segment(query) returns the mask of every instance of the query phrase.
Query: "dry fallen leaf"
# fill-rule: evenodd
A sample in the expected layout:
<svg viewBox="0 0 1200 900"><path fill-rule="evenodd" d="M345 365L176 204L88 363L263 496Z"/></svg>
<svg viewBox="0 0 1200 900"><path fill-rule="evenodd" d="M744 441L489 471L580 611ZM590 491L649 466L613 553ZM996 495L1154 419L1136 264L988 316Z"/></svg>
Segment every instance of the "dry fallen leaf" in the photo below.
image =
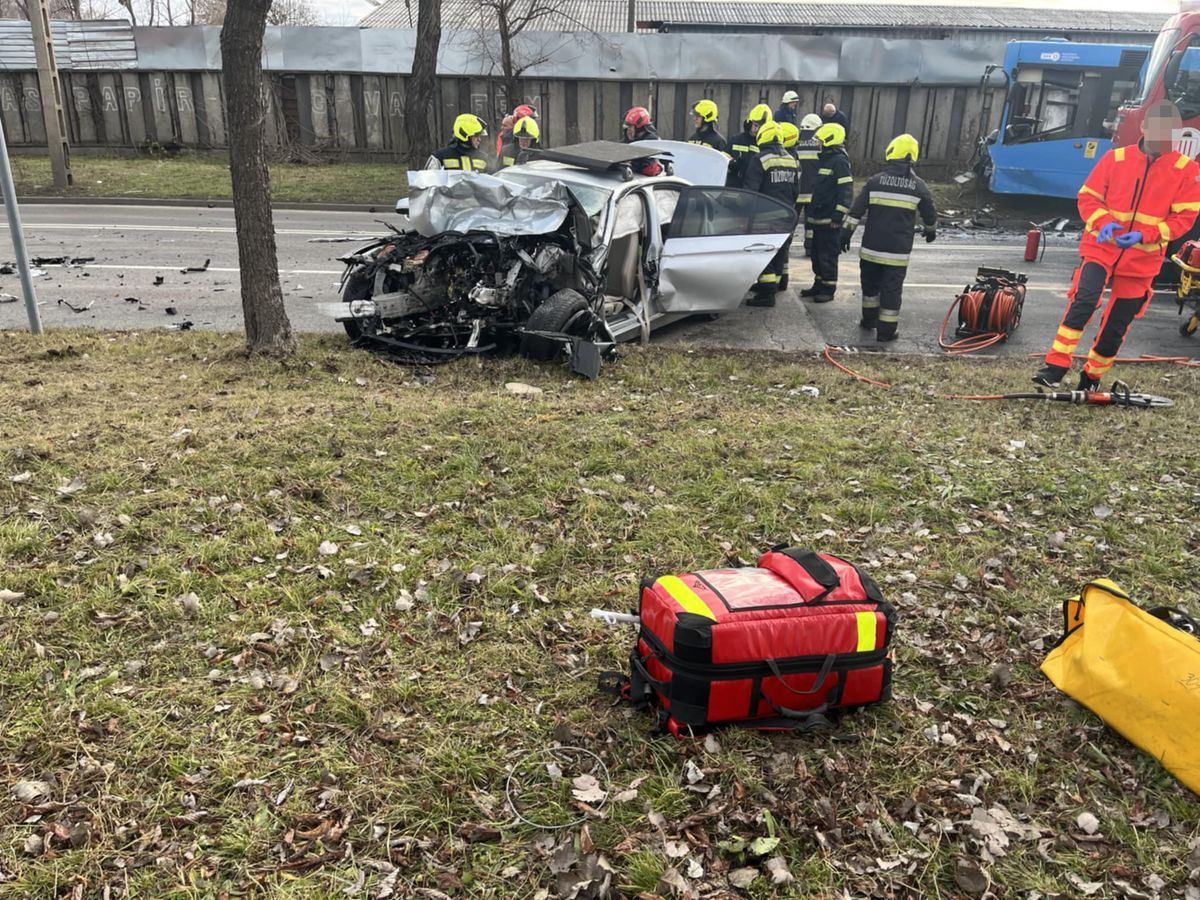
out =
<svg viewBox="0 0 1200 900"><path fill-rule="evenodd" d="M542 394L543 392L541 388L518 382L510 382L505 384L505 389L514 394L529 396Z"/></svg>
<svg viewBox="0 0 1200 900"><path fill-rule="evenodd" d="M49 796L51 789L48 783L43 781L20 781L13 786L12 793L16 800L23 803L32 803L44 797Z"/></svg>
<svg viewBox="0 0 1200 900"><path fill-rule="evenodd" d="M597 779L589 774L584 774L572 779L573 788L572 793L575 798L584 803L593 804L603 801L607 795L606 791L601 787Z"/></svg>
<svg viewBox="0 0 1200 900"><path fill-rule="evenodd" d="M321 543L318 548L318 554L322 556L330 556L335 555L339 552L339 548L337 544L331 541L326 540Z"/></svg>
<svg viewBox="0 0 1200 900"><path fill-rule="evenodd" d="M783 885L794 881L794 877L790 871L785 860L781 857L776 856L766 862L766 868L771 880L774 885Z"/></svg>
<svg viewBox="0 0 1200 900"><path fill-rule="evenodd" d="M28 471L24 471L15 475L11 476L9 480L13 483L18 484L26 483L32 480L32 473Z"/></svg>
<svg viewBox="0 0 1200 900"><path fill-rule="evenodd" d="M1076 822L1081 831L1088 835L1094 835L1099 831L1100 823L1097 817L1090 812L1085 811L1078 816Z"/></svg>
<svg viewBox="0 0 1200 900"><path fill-rule="evenodd" d="M743 867L731 871L728 876L729 883L738 889L746 889L758 877L759 872L756 868L748 867Z"/></svg>
<svg viewBox="0 0 1200 900"><path fill-rule="evenodd" d="M83 491L86 487L85 483L77 476L70 479L64 478L60 479L60 485L55 489L58 494L65 496L71 495Z"/></svg>
<svg viewBox="0 0 1200 900"><path fill-rule="evenodd" d="M16 602L24 599L26 593L13 591L6 589L0 589L0 602Z"/></svg>

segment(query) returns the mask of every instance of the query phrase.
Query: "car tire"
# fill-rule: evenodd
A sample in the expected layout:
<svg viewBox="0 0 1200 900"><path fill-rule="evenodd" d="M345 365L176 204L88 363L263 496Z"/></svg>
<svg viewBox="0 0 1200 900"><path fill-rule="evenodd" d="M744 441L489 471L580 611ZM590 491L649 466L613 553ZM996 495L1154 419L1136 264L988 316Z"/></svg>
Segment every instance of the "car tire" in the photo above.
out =
<svg viewBox="0 0 1200 900"><path fill-rule="evenodd" d="M590 305L581 294L572 289L564 289L553 294L533 310L525 326L527 330L565 333L581 337L585 335L590 318L587 314ZM554 359L563 349L561 342L530 334L523 334L521 338L521 354L533 360L546 361Z"/></svg>
<svg viewBox="0 0 1200 900"><path fill-rule="evenodd" d="M373 280L368 275L350 275L344 288L342 298L343 302L348 304L353 301L370 299L372 294ZM343 324L345 330L352 343L368 332L363 327L358 320L345 320Z"/></svg>

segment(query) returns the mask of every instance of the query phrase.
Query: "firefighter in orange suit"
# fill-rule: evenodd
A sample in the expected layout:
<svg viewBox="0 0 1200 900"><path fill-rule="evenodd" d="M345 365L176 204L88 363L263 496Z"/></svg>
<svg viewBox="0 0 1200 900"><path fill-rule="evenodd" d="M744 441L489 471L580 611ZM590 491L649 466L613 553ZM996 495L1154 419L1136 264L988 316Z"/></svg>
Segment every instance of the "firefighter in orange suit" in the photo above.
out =
<svg viewBox="0 0 1200 900"><path fill-rule="evenodd" d="M1173 104L1162 101L1146 112L1140 144L1112 149L1097 164L1078 193L1078 207L1086 225L1080 247L1081 262L1074 275L1069 304L1042 367L1033 377L1034 383L1055 389L1069 370L1082 333L1098 307L1106 286L1110 286L1110 297L1076 390L1097 390L1101 380L1113 364L1132 320L1141 316L1152 294L1151 282L1160 269L1167 244L1189 232L1200 211L1200 165L1172 148L1172 134L1182 128L1179 112Z"/></svg>

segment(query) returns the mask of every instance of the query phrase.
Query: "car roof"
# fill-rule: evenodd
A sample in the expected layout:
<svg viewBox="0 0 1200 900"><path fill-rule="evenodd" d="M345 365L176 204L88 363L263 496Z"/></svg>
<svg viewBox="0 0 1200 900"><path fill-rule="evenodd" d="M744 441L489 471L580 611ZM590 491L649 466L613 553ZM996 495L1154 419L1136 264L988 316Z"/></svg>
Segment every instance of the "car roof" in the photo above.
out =
<svg viewBox="0 0 1200 900"><path fill-rule="evenodd" d="M547 160L535 160L516 166L507 168L497 173L501 178L507 173L517 173L542 177L567 183L614 190L623 186L650 183L661 184L665 183L687 185L684 179L667 176L646 176L636 175L630 180L623 180L619 171L596 171Z"/></svg>

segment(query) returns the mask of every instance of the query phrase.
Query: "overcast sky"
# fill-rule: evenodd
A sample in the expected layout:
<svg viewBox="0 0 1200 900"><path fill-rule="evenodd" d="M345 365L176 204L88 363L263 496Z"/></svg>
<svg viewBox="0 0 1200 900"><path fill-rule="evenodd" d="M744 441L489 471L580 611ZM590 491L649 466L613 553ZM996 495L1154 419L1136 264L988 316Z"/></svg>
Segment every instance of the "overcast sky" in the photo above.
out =
<svg viewBox="0 0 1200 900"><path fill-rule="evenodd" d="M364 0L311 0L313 6L317 8L327 25L354 25L373 9L373 4Z"/></svg>
<svg viewBox="0 0 1200 900"><path fill-rule="evenodd" d="M1088 9L1110 11L1153 11L1174 12L1178 10L1178 0L981 0L891 0L891 2L916 3L923 5L945 5L998 6ZM354 25L373 8L373 4L367 0L310 0L320 12L327 24L336 25ZM818 0L818 2L848 2L861 3L863 0Z"/></svg>

